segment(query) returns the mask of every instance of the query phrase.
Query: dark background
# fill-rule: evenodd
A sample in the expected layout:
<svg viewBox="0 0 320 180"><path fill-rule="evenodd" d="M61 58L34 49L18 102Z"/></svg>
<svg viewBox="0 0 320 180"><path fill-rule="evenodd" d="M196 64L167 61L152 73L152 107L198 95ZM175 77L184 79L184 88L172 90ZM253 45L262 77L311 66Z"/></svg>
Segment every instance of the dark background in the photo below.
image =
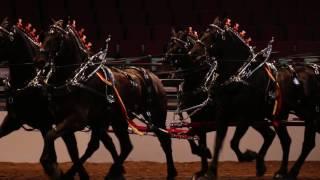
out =
<svg viewBox="0 0 320 180"><path fill-rule="evenodd" d="M0 18L7 16L15 23L18 18L22 18L24 22L31 22L37 29L46 30L51 22L50 18L59 19L76 19L78 28L84 27L89 41L93 42L95 51L103 47L103 43L108 34L112 34L111 52L111 56L119 56L123 57L134 56L139 56L144 54L161 55L168 40L169 42L171 27L179 29L192 25L195 30L202 32L210 22L211 23L216 16L229 17L235 22L240 23L241 29L245 29L247 33L254 40L253 44L259 48L264 46L274 35L276 41L273 49L282 53L280 54L291 54L315 51L319 50L320 44L320 17L319 6L316 0L198 0L56 0L52 1L38 0L1 0L1 5Z"/></svg>

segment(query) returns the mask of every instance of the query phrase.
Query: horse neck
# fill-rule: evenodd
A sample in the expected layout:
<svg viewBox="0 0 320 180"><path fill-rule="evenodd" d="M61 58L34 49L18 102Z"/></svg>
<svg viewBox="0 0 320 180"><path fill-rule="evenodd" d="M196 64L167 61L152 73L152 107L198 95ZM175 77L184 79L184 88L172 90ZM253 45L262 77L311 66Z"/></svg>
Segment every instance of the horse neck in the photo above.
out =
<svg viewBox="0 0 320 180"><path fill-rule="evenodd" d="M189 69L186 69L186 72L183 77L184 81L183 87L184 91L193 91L197 89L202 86L205 80L206 73L208 72L209 68L210 67L206 67L198 65L192 65L194 66L190 66Z"/></svg>
<svg viewBox="0 0 320 180"><path fill-rule="evenodd" d="M239 44L239 42L223 42L220 46L216 47L218 48L217 54L218 66L218 72L219 74L218 81L221 81L221 83L237 73L237 72L244 63L249 60L251 53L249 48L243 44Z"/></svg>
<svg viewBox="0 0 320 180"><path fill-rule="evenodd" d="M26 83L30 81L35 75L36 70L32 63L38 49L38 47L34 46L24 35L19 32L17 32L14 40L12 43L12 45L9 49L10 53L9 54L8 53L10 82L13 88L20 88L26 85Z"/></svg>
<svg viewBox="0 0 320 180"><path fill-rule="evenodd" d="M64 84L66 80L68 80L72 76L76 69L78 69L85 59L82 55L80 49L76 47L73 43L74 42L68 42L68 48L64 50L62 54L54 60L55 62L56 68L54 74L55 79L49 83L53 84L58 85Z"/></svg>

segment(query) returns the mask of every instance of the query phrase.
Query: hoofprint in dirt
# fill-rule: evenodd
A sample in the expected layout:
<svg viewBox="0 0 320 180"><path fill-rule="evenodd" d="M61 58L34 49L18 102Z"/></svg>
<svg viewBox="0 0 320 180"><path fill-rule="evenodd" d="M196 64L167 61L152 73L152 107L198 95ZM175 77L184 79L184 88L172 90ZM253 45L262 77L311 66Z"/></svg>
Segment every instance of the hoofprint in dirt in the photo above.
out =
<svg viewBox="0 0 320 180"><path fill-rule="evenodd" d="M263 180L271 180L274 172L279 168L280 162L268 161L267 164L268 171L266 173L265 177L259 178L255 178L255 163L222 162L219 171L220 179L237 180L235 179L252 180L256 179ZM43 172L41 165L37 163L12 163L0 162L0 180L43 180L48 179ZM166 180L166 166L164 163L148 162L131 162L125 162L126 174L127 180ZM306 162L303 167L299 176L299 179L304 180L320 180L320 161L314 161L312 162ZM179 173L178 180L189 180L193 173L197 171L200 165L199 162L186 162L184 163L175 163ZM101 163L86 163L85 165L90 175L91 179L96 180L102 180L111 164ZM60 165L64 171L70 167L71 163L61 163Z"/></svg>

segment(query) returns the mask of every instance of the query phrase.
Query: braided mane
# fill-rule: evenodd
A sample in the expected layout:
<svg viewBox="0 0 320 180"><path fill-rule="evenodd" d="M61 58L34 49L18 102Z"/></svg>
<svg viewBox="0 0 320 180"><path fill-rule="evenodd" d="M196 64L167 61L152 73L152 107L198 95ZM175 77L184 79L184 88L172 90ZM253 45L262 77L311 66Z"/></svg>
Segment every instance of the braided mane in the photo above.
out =
<svg viewBox="0 0 320 180"><path fill-rule="evenodd" d="M31 23L27 23L24 27L23 22L23 20L22 19L18 19L18 21L15 27L21 31L22 32L23 32L26 37L27 38L35 45L39 47L41 46L41 43L39 39L39 34L38 36L36 28L33 27Z"/></svg>
<svg viewBox="0 0 320 180"><path fill-rule="evenodd" d="M246 38L246 31L244 30L239 31L240 29L239 30L240 25L238 23L234 23L232 27L231 20L232 19L226 18L224 24L226 30L232 33L237 37L244 43L248 45L250 48L250 42L252 41L251 37Z"/></svg>
<svg viewBox="0 0 320 180"><path fill-rule="evenodd" d="M74 19L73 21L68 23L67 27L69 30L69 32L73 34L76 39L77 42L82 49L87 52L91 50L92 44L91 42L87 42L86 38L88 37L84 34L85 29L84 28L80 28L80 30L77 30L76 27L76 22Z"/></svg>

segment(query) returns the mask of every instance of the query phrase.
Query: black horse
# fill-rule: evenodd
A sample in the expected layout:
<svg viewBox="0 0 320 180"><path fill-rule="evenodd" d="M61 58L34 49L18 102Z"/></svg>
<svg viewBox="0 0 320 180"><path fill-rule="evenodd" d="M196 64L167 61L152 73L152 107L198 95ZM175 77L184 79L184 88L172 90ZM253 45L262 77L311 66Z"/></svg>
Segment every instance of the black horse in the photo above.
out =
<svg viewBox="0 0 320 180"><path fill-rule="evenodd" d="M246 67L244 63L256 56L251 47L246 44L245 40L241 37L241 33L236 32L231 28L226 28L213 24L212 27L208 28L194 46L188 53L191 57L191 62L200 64L204 61L212 61L216 63L216 67L211 74L217 73L209 84L208 90L211 101L206 108L211 109L210 113L216 124L216 144L212 163L208 171L213 171L216 175L216 164L218 160L219 151L221 147L223 139L226 133L228 125L231 123L236 125L236 131L230 146L234 149L238 148L239 142L241 138L247 130L250 125L260 133L264 139L264 143L258 153L256 161L257 176L261 176L265 173L266 169L264 162L265 155L274 138L275 134L273 130L268 126L265 120L266 108L259 103L264 100L263 90L264 86L258 86L262 90L253 88L243 81L239 81L236 79L229 79L242 67ZM240 151L235 150L237 155L241 155ZM268 77L259 81L268 81ZM222 23L216 19L216 23ZM258 125L256 122L260 122Z"/></svg>
<svg viewBox="0 0 320 180"><path fill-rule="evenodd" d="M281 167L275 174L274 178L280 179L285 178L296 178L303 163L306 157L315 145L315 134L319 129L319 111L317 107L319 106L319 80L318 65L299 64L289 65L283 67L267 66L262 66L270 54L263 52L267 57L261 59L257 58L255 53L250 56L250 46L247 46L248 50L243 52L239 45L235 46L231 46L229 38L240 40L245 48L246 41L241 37L243 33L238 33L233 30L229 23L223 23L217 19L216 23L212 25L199 41L189 53L192 56L204 51L208 46L214 46L212 54L217 60L220 77L216 81L212 91L212 98L214 103L215 113L215 119L217 122L217 133L214 151L214 157L208 172L207 176L212 179L217 177L217 167L219 154L223 140L226 134L229 122L237 119L238 126L246 126L250 124L254 125L261 121L266 117L272 120L272 124L276 131L279 137L283 151L283 157ZM288 158L291 140L288 134L285 124L290 111L294 111L296 115L305 120L305 138L301 155L288 174ZM272 141L271 137L263 146L259 152L257 158L257 168L263 165L264 157L267 150ZM250 58L244 66L238 65L236 60L241 61ZM274 133L269 130L264 134L273 137ZM259 127L263 129L268 129L263 122ZM270 68L277 72L276 75L272 75ZM259 65L254 66L257 61Z"/></svg>
<svg viewBox="0 0 320 180"><path fill-rule="evenodd" d="M192 113L191 120L200 124L199 127L192 127L192 133L199 136L199 145L198 147L194 141L188 140L191 146L192 152L201 156L202 166L200 172L196 173L196 176L202 176L208 169L208 164L207 159L208 157L206 141L206 133L212 131L216 130L215 122L210 103L202 104L207 101L209 96L208 91L210 89L211 83L214 83L217 73L212 69L215 63L213 59L201 62L196 60L192 60L190 56L186 53L196 44L198 40L195 35L187 31L180 31L177 33L173 31L171 40L166 54L166 58L165 62L173 64L179 71L184 79L181 98L180 96L180 109L188 109L188 108L203 104L203 105L194 109ZM239 126L236 130L231 143L231 147L236 154L239 161L253 161L258 154L248 149L244 154L239 150L239 143L244 134L247 130L249 126ZM268 141L272 142L272 132L270 129L266 130L256 127L257 130L263 134L270 134L270 136L265 135ZM264 173L263 168L259 169L257 174L260 175ZM205 57L207 52L202 52L203 56L198 56L198 58ZM209 47L206 51L210 51Z"/></svg>
<svg viewBox="0 0 320 180"><path fill-rule="evenodd" d="M107 67L100 61L81 57L81 49L79 45L70 31L69 27L63 28L63 22L59 21L50 27L48 33L45 37L42 50L37 59L38 62L50 62L49 76L45 80L51 100L51 109L55 112L56 116L60 121L55 130L50 131L47 136L46 146L53 143L56 138L66 133L80 130L88 126L94 131L106 131L110 123L114 131L120 142L121 150L119 157L115 162L111 170L117 173L116 176L122 176L122 167L124 161L132 149L132 145L129 138L128 131L128 121L131 125L131 119L136 118L135 114L142 114L150 125L150 129L154 131L157 136L166 155L168 168L168 179L174 178L177 174L173 161L170 136L162 131L158 128L165 128L167 105L165 92L162 83L153 73L141 68L131 67L123 69L111 68Z"/></svg>
<svg viewBox="0 0 320 180"><path fill-rule="evenodd" d="M8 112L0 127L0 137L3 137L18 129L26 124L36 129L39 129L43 138L45 138L46 134L51 130L54 123L54 120L52 115L48 108L48 102L47 97L43 96L40 89L34 86L31 82L36 75L37 72L33 62L33 59L40 48L40 45L36 38L31 36L22 27L16 26L10 26L6 17L0 25L0 50L1 62L7 59L9 70L9 78L6 83L7 91L6 103L7 111ZM50 149L49 155L43 153L40 160L46 172L47 173L55 178L54 174L59 174L62 172L55 168L57 165L57 159L55 149ZM76 139L73 133L69 133L62 136L71 158L74 163L79 161L79 157ZM83 167L79 166L80 170L79 172L80 178L87 179L88 175ZM52 163L50 167L44 160L49 158Z"/></svg>

